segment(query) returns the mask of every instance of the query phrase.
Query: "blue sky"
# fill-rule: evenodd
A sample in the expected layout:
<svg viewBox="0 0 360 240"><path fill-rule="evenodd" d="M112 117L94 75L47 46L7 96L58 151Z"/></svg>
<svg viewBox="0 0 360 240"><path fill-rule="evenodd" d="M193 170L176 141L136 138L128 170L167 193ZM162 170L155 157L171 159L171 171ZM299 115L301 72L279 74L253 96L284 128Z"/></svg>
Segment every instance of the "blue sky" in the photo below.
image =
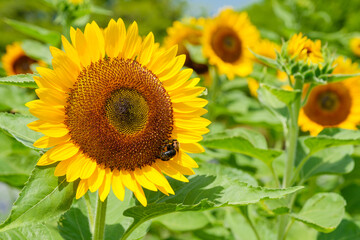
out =
<svg viewBox="0 0 360 240"><path fill-rule="evenodd" d="M235 9L237 9L242 8L255 2L257 2L260 0L187 0L188 2L188 7L186 10L186 15L191 16L197 17L201 16L203 12L207 13L211 16L217 13L219 9L225 6L231 6Z"/></svg>

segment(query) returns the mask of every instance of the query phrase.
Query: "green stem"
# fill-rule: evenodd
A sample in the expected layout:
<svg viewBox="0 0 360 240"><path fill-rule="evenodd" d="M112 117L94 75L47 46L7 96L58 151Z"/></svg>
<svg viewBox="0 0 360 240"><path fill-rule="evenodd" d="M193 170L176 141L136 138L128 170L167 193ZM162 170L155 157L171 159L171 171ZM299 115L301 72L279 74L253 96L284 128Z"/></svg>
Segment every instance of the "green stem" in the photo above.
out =
<svg viewBox="0 0 360 240"><path fill-rule="evenodd" d="M308 160L309 159L311 155L309 153L305 158L304 157L296 168L294 172L293 176L290 182L291 187L294 183L295 183L297 178L299 175L302 168Z"/></svg>
<svg viewBox="0 0 360 240"><path fill-rule="evenodd" d="M271 172L276 184L276 187L280 188L281 186L280 182L276 174L273 166L271 162L269 166L269 167L271 171Z"/></svg>
<svg viewBox="0 0 360 240"><path fill-rule="evenodd" d="M90 229L93 234L94 231L94 217L93 213L90 199L89 194L88 192L87 192L84 197L85 197L85 202L88 214Z"/></svg>
<svg viewBox="0 0 360 240"><path fill-rule="evenodd" d="M253 231L256 236L256 239L259 240L260 240L260 237L256 229L256 228L252 222L249 216L248 211L248 206L246 205L244 206L240 206L240 208L239 208L242 214Z"/></svg>
<svg viewBox="0 0 360 240"><path fill-rule="evenodd" d="M105 222L107 203L107 198L106 198L103 203L100 199L98 196L96 213L95 226L94 231L93 240L103 240L104 238Z"/></svg>
<svg viewBox="0 0 360 240"><path fill-rule="evenodd" d="M282 187L285 188L291 186L292 175L295 163L298 134L299 129L298 126L298 119L299 113L301 106L301 94L289 107L289 127L286 144L287 158L285 164L285 168L283 182ZM283 240L286 236L285 237L286 228L288 224L289 218L288 216L280 216L279 223L278 240ZM302 91L303 85L301 80L296 79L294 89ZM289 204L290 210L292 205ZM290 78L289 81L290 83Z"/></svg>
<svg viewBox="0 0 360 240"><path fill-rule="evenodd" d="M212 80L209 93L209 106L208 104L209 112L209 120L213 122L215 122L214 121L216 117L216 110L215 110L217 99L218 96L220 91L220 87L219 83L220 81L220 77L215 67L210 67L209 72Z"/></svg>

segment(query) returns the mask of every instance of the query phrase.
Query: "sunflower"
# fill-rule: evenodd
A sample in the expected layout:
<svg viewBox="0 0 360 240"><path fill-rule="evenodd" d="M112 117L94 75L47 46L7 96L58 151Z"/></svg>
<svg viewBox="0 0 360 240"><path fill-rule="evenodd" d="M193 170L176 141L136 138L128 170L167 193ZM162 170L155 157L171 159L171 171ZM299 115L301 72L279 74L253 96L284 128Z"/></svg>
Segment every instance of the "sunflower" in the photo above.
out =
<svg viewBox="0 0 360 240"><path fill-rule="evenodd" d="M322 62L323 62L323 57L321 51L321 41L319 40L315 41L315 42L305 36L301 35L303 34L301 33L297 34L294 34L291 38L288 43L287 51L291 57L295 57L299 60L303 60L309 64L311 63L316 64Z"/></svg>
<svg viewBox="0 0 360 240"><path fill-rule="evenodd" d="M353 78L349 78L343 81L331 83L324 85L316 86L311 92L305 106L300 110L299 123L303 131L310 131L310 134L315 136L322 130L327 127L336 127L348 129L357 129L356 127L360 120L360 77L355 77ZM336 66L333 72L335 74L341 73L342 74L351 74L360 72L356 63L352 63L350 59L345 60L343 57L338 57L334 62L334 66Z"/></svg>
<svg viewBox="0 0 360 240"><path fill-rule="evenodd" d="M40 99L27 103L31 113L39 119L27 126L46 135L33 144L39 148L52 148L39 159L37 165L42 166L56 163L55 176L66 176L68 183L80 179L76 194L77 199L81 197L89 190L93 192L98 190L100 201L107 199L111 186L114 193L121 201L124 197L124 186L132 191L141 204L147 206L147 201L142 187L154 191L159 190L167 195L174 193L163 173L177 180L189 182L185 175L195 174L192 169L199 166L187 153L197 153L205 151L198 142L208 130L209 121L200 116L207 112L203 108L208 101L197 97L205 89L196 86L200 79L189 79L192 73L191 69L181 70L185 60L185 55L177 56L177 46L161 51L154 42L154 36L150 32L143 40L138 34L138 27L135 21L127 30L123 22L121 18L116 22L112 19L103 33L95 22L86 25L84 33L80 30L70 29L71 43L62 35L62 41L65 52L53 47L50 48L53 58L53 70L46 68L37 68L41 77L33 77L40 88L35 91Z"/></svg>
<svg viewBox="0 0 360 240"><path fill-rule="evenodd" d="M239 13L235 12L231 9L225 9L216 17L208 21L204 27L203 46L203 54L209 59L209 63L217 66L220 74L226 74L230 80L236 76L247 76L253 71L253 57L248 48L252 48L258 41L259 37L259 33L255 26L252 25L246 13Z"/></svg>
<svg viewBox="0 0 360 240"><path fill-rule="evenodd" d="M188 50L185 44L189 44L197 46L201 45L201 38L203 34L202 28L204 27L205 23L205 19L203 18L195 19L197 18L190 18L188 19L184 19L181 21L175 21L171 27L167 29L168 36L164 40L164 47L169 48L175 45L178 45L178 55L185 54L186 56L186 60L184 66L191 68L198 74L208 74L208 66L205 64L198 63L191 58Z"/></svg>
<svg viewBox="0 0 360 240"><path fill-rule="evenodd" d="M355 37L357 38L352 38L350 41L350 47L352 51L355 55L360 57L360 37Z"/></svg>
<svg viewBox="0 0 360 240"><path fill-rule="evenodd" d="M248 76L247 80L249 91L251 95L251 96L256 97L258 96L257 91L258 90L260 86L258 81L255 78L249 77Z"/></svg>
<svg viewBox="0 0 360 240"><path fill-rule="evenodd" d="M277 44L267 39L261 39L253 48L252 50L256 53L263 56L273 59L276 59L276 51L280 52L281 51L281 47Z"/></svg>
<svg viewBox="0 0 360 240"><path fill-rule="evenodd" d="M20 43L16 42L14 43L6 46L6 54L2 56L2 60L3 66L8 76L13 75L20 74L33 73L30 67L31 65L36 63L40 65L41 66L45 66L46 64L42 61L38 61L27 56L21 47Z"/></svg>

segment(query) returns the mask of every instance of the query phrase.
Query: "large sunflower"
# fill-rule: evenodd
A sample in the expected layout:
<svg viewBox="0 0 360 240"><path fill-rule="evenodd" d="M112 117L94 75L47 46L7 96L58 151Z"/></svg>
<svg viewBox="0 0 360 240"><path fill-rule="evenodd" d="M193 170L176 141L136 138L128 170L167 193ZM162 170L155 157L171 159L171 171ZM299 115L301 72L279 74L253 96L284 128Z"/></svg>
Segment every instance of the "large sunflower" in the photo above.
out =
<svg viewBox="0 0 360 240"><path fill-rule="evenodd" d="M193 18L185 19L181 21L174 21L173 26L167 29L168 36L164 40L164 47L169 48L175 45L178 45L178 55L185 54L186 56L186 60L184 66L191 68L198 74L204 74L208 72L208 66L205 64L198 63L191 58L188 50L185 44L189 44L197 46L201 44L201 38L203 34L203 28L206 20L203 18L198 19Z"/></svg>
<svg viewBox="0 0 360 240"><path fill-rule="evenodd" d="M311 92L305 106L301 109L299 117L299 125L303 131L310 131L310 135L317 135L322 130L327 127L336 127L348 129L357 129L356 127L360 120L360 80L359 76L354 78L350 78L340 82L331 83L324 85L316 86ZM350 59L345 60L342 56L335 60L334 64L335 68L333 73L349 74L358 73L359 71L357 63L352 63Z"/></svg>
<svg viewBox="0 0 360 240"><path fill-rule="evenodd" d="M246 13L237 13L230 9L225 9L216 17L207 22L204 28L203 45L203 52L205 56L209 58L210 64L217 66L220 74L226 74L230 80L236 76L246 76L252 72L253 68L253 58L251 53L248 48L252 48L258 41L259 37L259 33L255 26L252 25Z"/></svg>
<svg viewBox="0 0 360 240"><path fill-rule="evenodd" d="M290 55L290 56L295 57L299 60L303 60L309 64L311 63L316 64L322 62L323 62L323 58L321 50L321 42L320 40L316 40L315 42L305 36L301 35L303 34L301 33L298 34L294 34L289 41L288 44L287 50Z"/></svg>
<svg viewBox="0 0 360 240"><path fill-rule="evenodd" d="M7 53L2 56L2 63L7 75L12 75L21 74L32 73L32 71L30 67L31 65L36 63L42 66L46 65L44 62L33 59L26 55L24 51L21 47L20 43L16 42L14 43L6 46L6 52Z"/></svg>
<svg viewBox="0 0 360 240"><path fill-rule="evenodd" d="M84 32L70 28L71 43L62 36L62 41L65 52L53 47L51 49L53 70L46 68L38 68L41 77L34 77L39 87L36 92L40 99L27 103L31 113L40 119L28 125L33 130L41 132L46 135L35 142L34 146L41 148L53 147L42 156L38 162L39 166L49 165L58 162L55 171L56 176L66 175L66 179L70 182L80 179L75 198L80 198L89 190L93 192L97 190L101 201L105 200L109 193L111 186L114 193L121 201L124 197L124 187L132 190L140 203L146 207L147 201L142 187L155 191L159 190L167 195L175 193L162 173L181 181L188 182L184 175L194 174L192 168L197 168L197 163L186 153L197 153L205 151L197 142L203 139L201 135L208 132L209 120L199 117L207 112L203 108L208 101L197 97L205 89L195 86L200 79L189 79L192 73L192 69L180 70L185 62L185 55L176 56L177 46L164 50L159 50L154 42L154 37L151 32L143 40L138 34L138 27L135 22L126 30L121 18L116 22L112 19L103 33L95 22L86 25Z"/></svg>

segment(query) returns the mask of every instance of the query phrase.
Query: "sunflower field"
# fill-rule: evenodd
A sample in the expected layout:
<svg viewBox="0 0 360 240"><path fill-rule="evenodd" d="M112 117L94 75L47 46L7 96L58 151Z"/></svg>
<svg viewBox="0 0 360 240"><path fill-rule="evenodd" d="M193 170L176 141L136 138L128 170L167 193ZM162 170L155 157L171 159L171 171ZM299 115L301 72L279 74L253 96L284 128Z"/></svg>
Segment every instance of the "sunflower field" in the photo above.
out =
<svg viewBox="0 0 360 240"><path fill-rule="evenodd" d="M360 240L360 40L360 2L356 0L341 1L329 0L190 1L152 0L27 0L10 1L0 0L0 57L0 240L163 240Z"/></svg>

